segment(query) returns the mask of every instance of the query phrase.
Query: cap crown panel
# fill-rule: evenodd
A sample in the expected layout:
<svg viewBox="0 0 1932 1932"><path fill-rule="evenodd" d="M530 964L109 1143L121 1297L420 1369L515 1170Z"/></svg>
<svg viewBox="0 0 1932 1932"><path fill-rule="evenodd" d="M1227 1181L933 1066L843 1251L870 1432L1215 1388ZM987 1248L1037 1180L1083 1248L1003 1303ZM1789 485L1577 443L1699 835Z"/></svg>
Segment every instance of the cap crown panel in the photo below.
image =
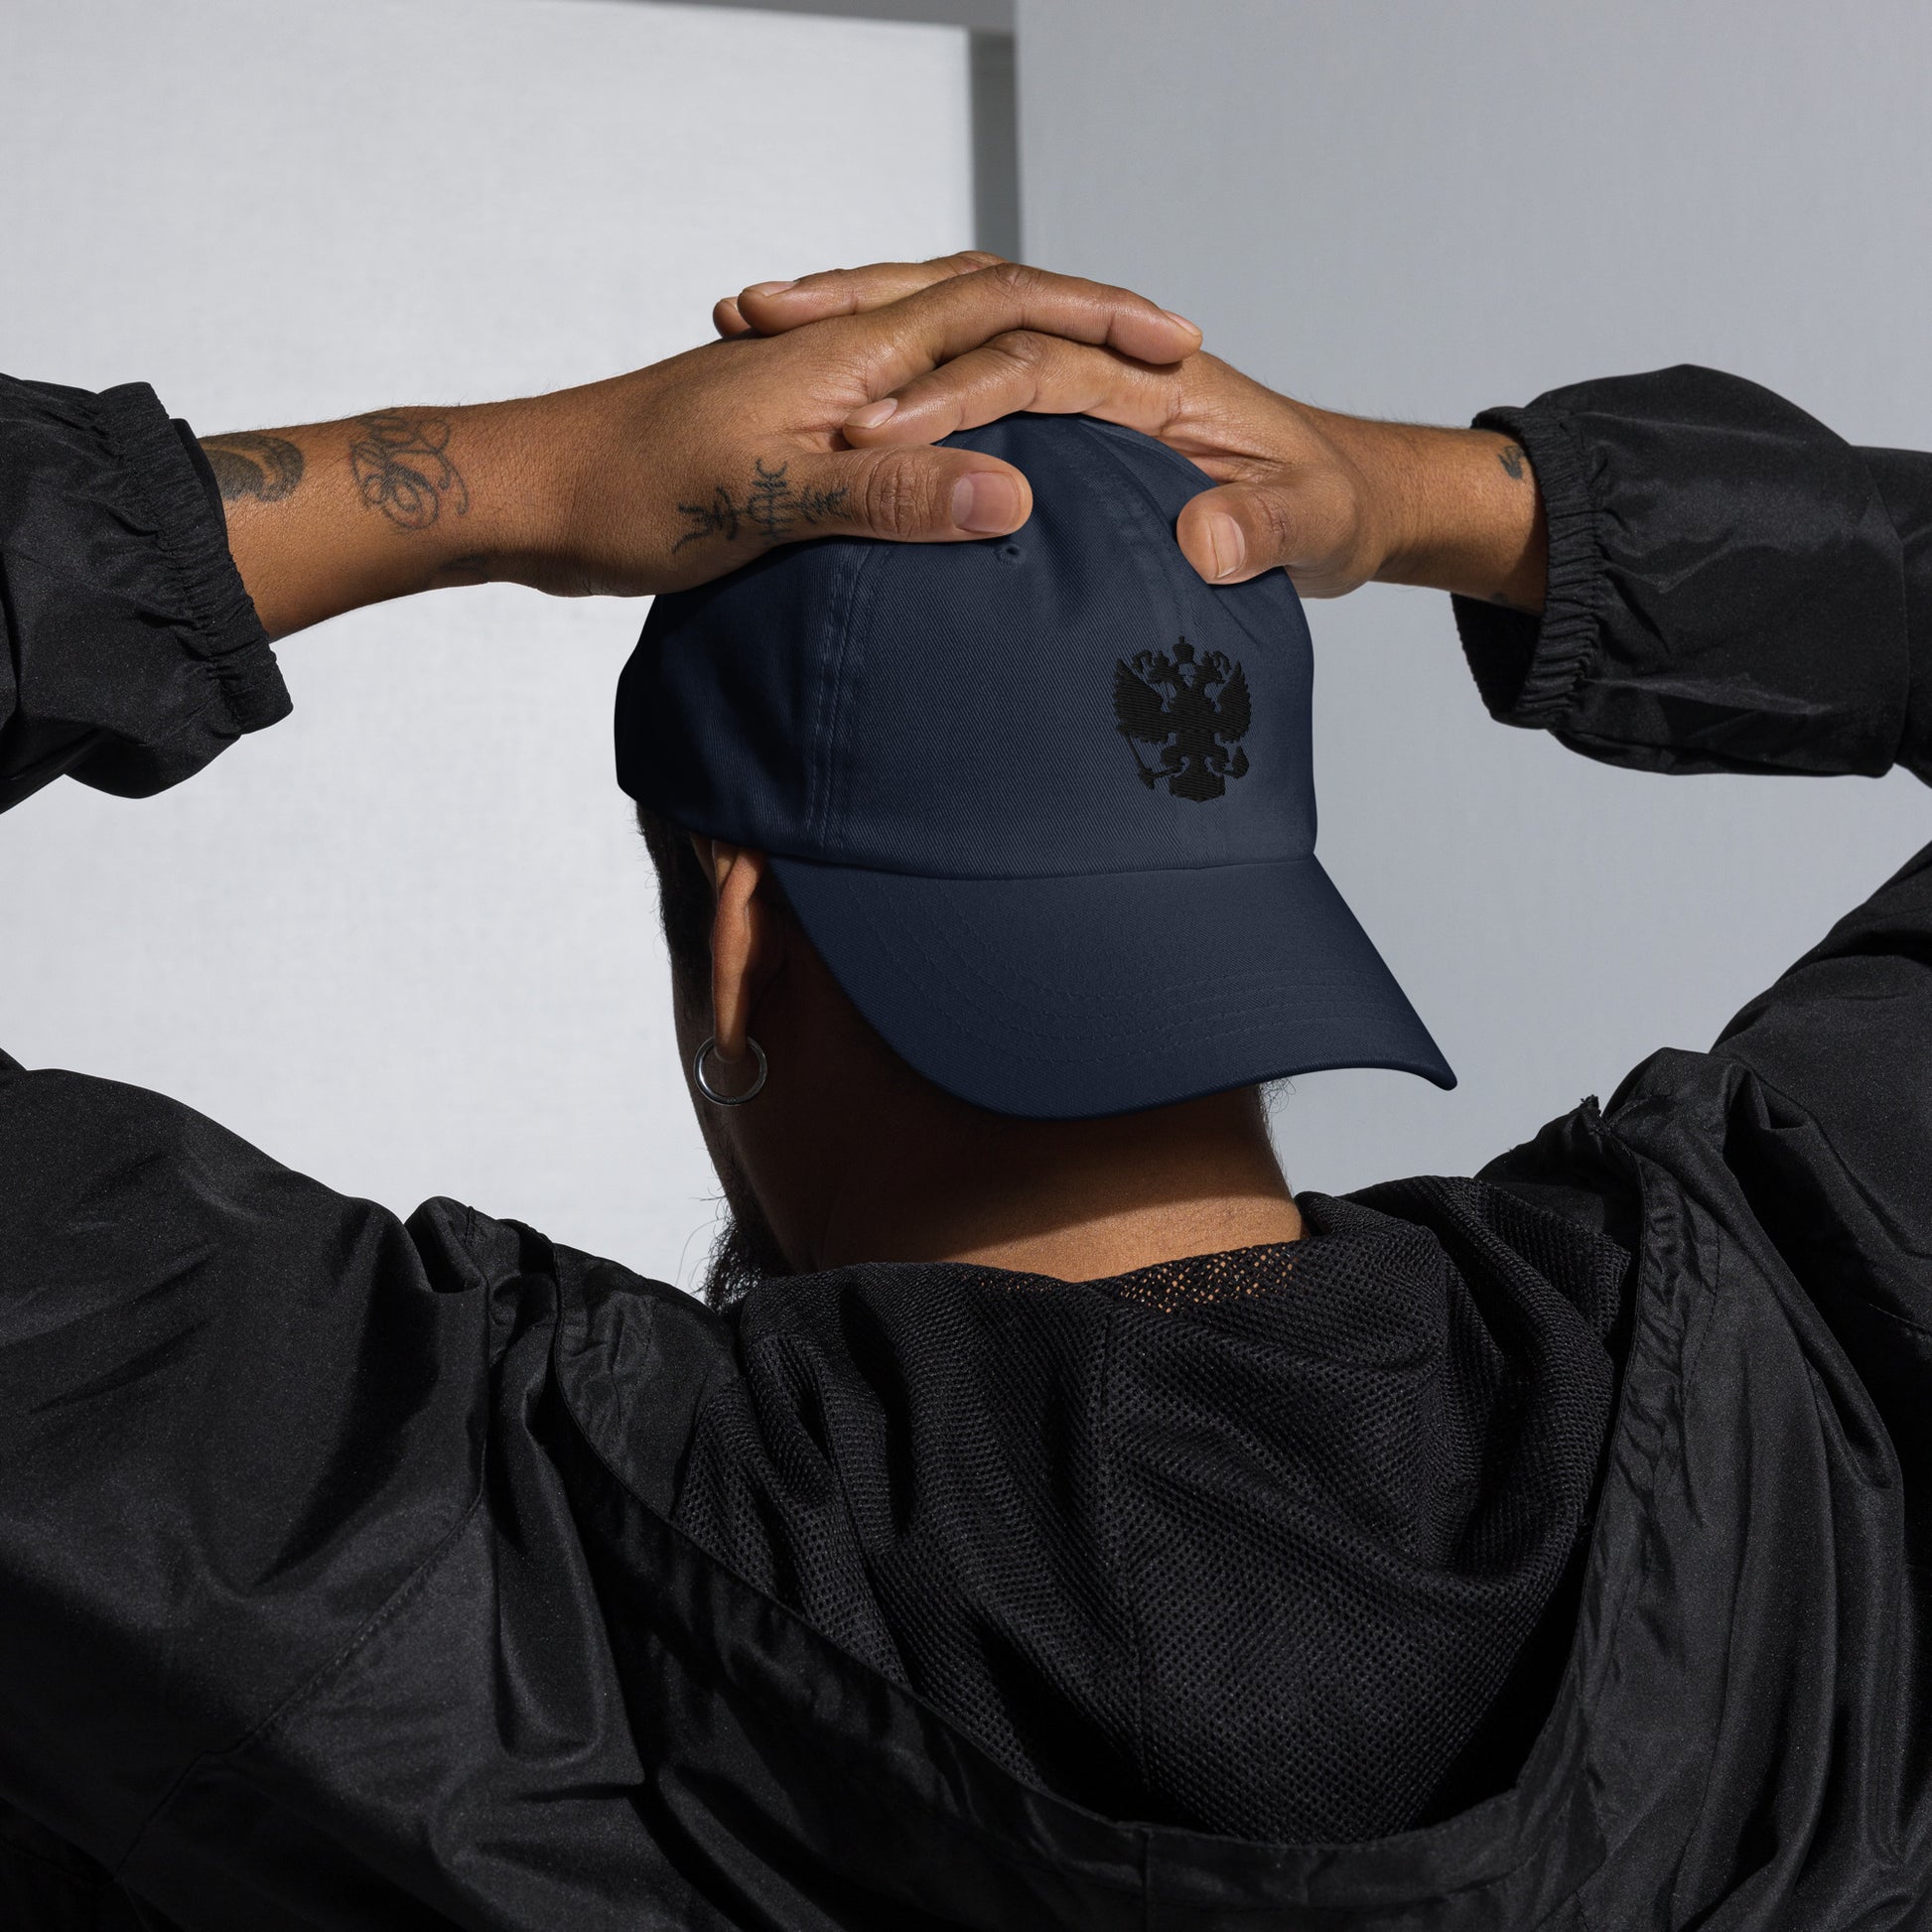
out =
<svg viewBox="0 0 1932 1932"><path fill-rule="evenodd" d="M1208 479L1153 440L1081 418L1015 418L949 440L1013 461L1034 483L1035 514L1015 537L961 545L896 545L838 538L777 551L730 579L657 602L620 701L621 778L678 822L798 857L937 878L1014 878L1245 863L1306 856L1315 836L1310 738L1312 658L1298 597L1282 572L1227 590L1203 585L1173 544L1173 518Z"/></svg>

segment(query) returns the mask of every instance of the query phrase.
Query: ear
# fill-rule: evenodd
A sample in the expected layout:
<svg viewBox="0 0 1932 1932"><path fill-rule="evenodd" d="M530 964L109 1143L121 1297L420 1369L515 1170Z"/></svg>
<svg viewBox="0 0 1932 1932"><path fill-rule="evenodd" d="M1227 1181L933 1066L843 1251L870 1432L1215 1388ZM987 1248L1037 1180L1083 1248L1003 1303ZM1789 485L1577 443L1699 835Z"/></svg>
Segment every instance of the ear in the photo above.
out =
<svg viewBox="0 0 1932 1932"><path fill-rule="evenodd" d="M715 906L711 937L713 1030L716 1039L715 1058L728 1068L747 1057L751 1018L759 994L781 964L782 945L779 924L759 888L767 877L769 863L765 853L694 836L696 853L714 887Z"/></svg>

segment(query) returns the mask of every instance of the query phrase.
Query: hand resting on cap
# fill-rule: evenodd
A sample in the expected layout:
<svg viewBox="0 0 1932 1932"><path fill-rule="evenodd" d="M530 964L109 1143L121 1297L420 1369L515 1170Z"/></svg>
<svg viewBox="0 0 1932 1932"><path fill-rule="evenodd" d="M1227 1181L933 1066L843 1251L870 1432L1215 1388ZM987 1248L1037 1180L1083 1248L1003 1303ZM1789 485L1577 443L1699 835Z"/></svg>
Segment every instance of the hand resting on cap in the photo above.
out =
<svg viewBox="0 0 1932 1932"><path fill-rule="evenodd" d="M856 448L879 450L930 442L1018 411L1088 414L1157 436L1193 462L1219 485L1188 502L1175 528L1188 562L1209 582L1234 584L1281 566L1307 597L1340 596L1371 580L1425 585L1534 611L1542 606L1547 554L1539 493L1524 453L1502 434L1378 422L1322 411L1271 390L1207 353L1160 363L1126 331L1051 331L1026 323L925 369L847 416L843 434ZM949 287L958 292L1002 276L1039 302L1092 286L973 253L920 263L886 263L755 285L715 306L713 323L726 338L774 337Z"/></svg>

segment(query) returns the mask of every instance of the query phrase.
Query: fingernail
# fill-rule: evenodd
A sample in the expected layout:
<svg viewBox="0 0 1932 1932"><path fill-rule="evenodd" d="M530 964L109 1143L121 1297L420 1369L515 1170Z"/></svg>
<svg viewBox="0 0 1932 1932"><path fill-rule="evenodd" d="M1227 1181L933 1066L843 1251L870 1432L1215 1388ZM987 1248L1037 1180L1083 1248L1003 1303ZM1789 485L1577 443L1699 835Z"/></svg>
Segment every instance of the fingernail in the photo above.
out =
<svg viewBox="0 0 1932 1932"><path fill-rule="evenodd" d="M789 290L795 286L795 279L763 282L748 286L742 293L760 296L771 295Z"/></svg>
<svg viewBox="0 0 1932 1932"><path fill-rule="evenodd" d="M1198 337L1204 337L1204 333L1199 326L1187 318L1174 311L1164 311L1168 318L1184 329L1190 331Z"/></svg>
<svg viewBox="0 0 1932 1932"><path fill-rule="evenodd" d="M1245 559L1245 536L1239 523L1231 517L1212 513L1207 519L1205 532L1213 566L1213 575L1216 580L1225 579L1242 569Z"/></svg>
<svg viewBox="0 0 1932 1932"><path fill-rule="evenodd" d="M952 497L952 517L956 527L972 534L996 534L1010 529L1018 520L1021 506L1018 488L1012 478L998 472L975 472L963 477L956 483Z"/></svg>
<svg viewBox="0 0 1932 1932"><path fill-rule="evenodd" d="M848 426L866 429L878 427L889 419L899 408L897 398L888 397L865 406L849 415L846 421Z"/></svg>

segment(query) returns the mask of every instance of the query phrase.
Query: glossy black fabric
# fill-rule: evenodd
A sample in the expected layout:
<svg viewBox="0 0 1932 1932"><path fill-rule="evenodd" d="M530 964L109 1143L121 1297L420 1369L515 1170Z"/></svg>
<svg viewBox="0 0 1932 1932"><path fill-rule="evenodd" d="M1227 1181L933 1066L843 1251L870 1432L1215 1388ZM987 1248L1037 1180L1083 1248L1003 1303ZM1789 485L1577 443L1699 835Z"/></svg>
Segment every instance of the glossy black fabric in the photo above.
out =
<svg viewBox="0 0 1932 1932"><path fill-rule="evenodd" d="M1559 389L1525 410L1488 411L1477 422L1514 433L1532 456L1550 514L1551 569L1542 625L1470 603L1457 606L1472 668L1491 710L1508 722L1552 730L1569 747L1623 766L1675 772L1720 770L1882 774L1896 762L1927 776L1928 629L1908 623L1908 599L1927 595L1923 557L1908 574L1899 521L1921 547L1929 508L1926 457L1855 450L1789 403L1752 383L1691 366Z"/></svg>
<svg viewBox="0 0 1932 1932"><path fill-rule="evenodd" d="M761 1290L732 1315L448 1201L398 1220L293 1173L174 1103L106 1081L0 1068L0 1923L55 1927L1156 1927L1882 1928L1932 1923L1932 851L1748 1007L1709 1054L1667 1052L1470 1181L1412 1181L1310 1207L1314 1234L1285 1271L1275 1250L1070 1292L985 1271L873 1269ZM1924 769L1927 460L1852 450L1776 397L1706 371L1674 371L1561 392L1504 419L1530 450L1551 508L1553 598L1545 624L1462 608L1465 642L1491 709L1614 761L1651 768ZM144 392L87 397L0 387L0 529L8 646L0 772L18 796L59 768L128 792L181 776L285 703L180 439ZM1348 1682L1266 1698L1315 1658L1373 1659L1376 1631L1452 1633L1458 1603L1486 1636L1379 1675L1389 1707L1348 1723ZM1381 1808L1408 1826L1355 1844L1249 1835L1300 1813L1319 1835Z"/></svg>
<svg viewBox="0 0 1932 1932"><path fill-rule="evenodd" d="M0 376L0 546L4 546L5 657L0 660L0 809L68 771L105 792L144 796L190 775L240 734L285 716L290 704L260 623L227 555L224 530L181 436L144 384L128 384L99 395Z"/></svg>

